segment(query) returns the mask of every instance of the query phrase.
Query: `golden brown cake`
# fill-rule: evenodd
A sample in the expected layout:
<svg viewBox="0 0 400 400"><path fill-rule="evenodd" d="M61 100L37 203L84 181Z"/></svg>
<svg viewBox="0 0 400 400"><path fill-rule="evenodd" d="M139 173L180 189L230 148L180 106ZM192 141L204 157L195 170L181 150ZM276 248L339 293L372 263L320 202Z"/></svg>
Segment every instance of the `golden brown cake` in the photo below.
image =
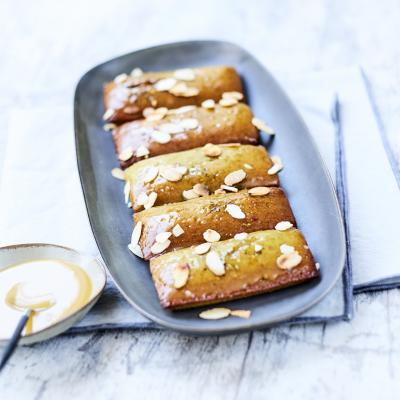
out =
<svg viewBox="0 0 400 400"><path fill-rule="evenodd" d="M193 73L181 73L182 70L159 72L148 72L138 76L120 74L115 80L104 85L104 102L105 110L113 110L108 119L109 122L119 123L143 118L143 110L150 107L158 108L163 107L170 109L175 109L183 106L192 105L200 106L203 101L213 99L216 103L222 98L222 94L226 92L233 92L243 93L241 81L239 76L234 68L229 66L214 66L189 69ZM167 78L173 80L159 82ZM186 86L187 90L183 90Z"/></svg>
<svg viewBox="0 0 400 400"><path fill-rule="evenodd" d="M239 233L248 233L261 230L274 229L277 224L283 221L288 221L296 228L296 222L285 192L281 188L271 187L269 193L263 196L252 197L247 190L234 193L202 197L182 203L171 204L153 208L134 214L133 218L135 227L140 221L142 225L142 231L139 243L144 257L147 260L166 252L201 244L206 242L204 235L207 230L213 230L220 236L220 240L225 240L233 237ZM168 239L170 243L166 249L159 253L153 254L152 247L156 242L156 236L165 232L171 233ZM179 237L174 234L177 224L182 229L178 229Z"/></svg>
<svg viewBox="0 0 400 400"><path fill-rule="evenodd" d="M208 109L200 107L181 113L167 115L160 120L154 121L143 119L126 123L112 131L117 157L128 148L133 149L133 155L125 161L119 159L120 167L124 169L145 157L137 157L137 151L140 146L146 147L149 152L148 157L154 157L160 155L183 151L203 146L209 143L219 144L226 143L258 144L258 130L252 123L253 113L247 105L240 103L229 107L217 106ZM173 124L172 128L176 133L169 133L171 126L165 124ZM193 128L189 125L194 123Z"/></svg>
<svg viewBox="0 0 400 400"><path fill-rule="evenodd" d="M150 262L150 269L158 296L162 306L171 310L198 306L230 300L280 289L306 281L318 276L318 270L311 252L302 233L296 229L290 229L284 232L272 230L249 233L246 238L241 240L231 239L225 241L213 243L210 250L206 254L197 255L195 247L171 252L156 258Z"/></svg>
<svg viewBox="0 0 400 400"><path fill-rule="evenodd" d="M197 184L201 184L206 187L211 195L223 185L232 188L224 190L236 190L247 189L260 186L279 186L279 180L277 172L271 175L268 172L273 165L270 156L263 146L242 145L237 147L214 146L211 150L216 150L222 154L214 156L204 154L216 154L209 151L211 147L205 147L151 158L134 164L125 170L125 179L129 186L131 203L135 212L143 209L142 201L138 201L138 196L143 193L149 196L152 192L157 195L154 205L157 206L170 203L180 202L191 197L193 187ZM181 173L181 178L176 171L171 171L171 167Z"/></svg>

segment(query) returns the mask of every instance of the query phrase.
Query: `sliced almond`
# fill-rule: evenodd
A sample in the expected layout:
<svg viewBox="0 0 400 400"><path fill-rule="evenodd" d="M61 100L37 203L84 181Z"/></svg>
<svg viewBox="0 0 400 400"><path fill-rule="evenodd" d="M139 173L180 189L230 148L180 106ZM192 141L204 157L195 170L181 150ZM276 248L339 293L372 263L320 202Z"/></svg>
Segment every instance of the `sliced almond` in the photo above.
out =
<svg viewBox="0 0 400 400"><path fill-rule="evenodd" d="M293 226L294 225L287 221L283 221L279 223L275 226L275 228L276 230L281 231L285 231Z"/></svg>
<svg viewBox="0 0 400 400"><path fill-rule="evenodd" d="M183 95L188 89L187 85L183 82L179 82L171 88L169 89L169 93L170 93L176 96L183 96Z"/></svg>
<svg viewBox="0 0 400 400"><path fill-rule="evenodd" d="M193 187L193 191L200 196L208 196L209 194L209 190L205 185L201 184L197 184Z"/></svg>
<svg viewBox="0 0 400 400"><path fill-rule="evenodd" d="M135 246L135 247L130 244L129 243L128 247L131 252L137 256L141 258L144 258L143 254L139 245Z"/></svg>
<svg viewBox="0 0 400 400"><path fill-rule="evenodd" d="M140 108L137 106L126 106L128 107L124 107L123 110L124 113L129 115L136 114L140 112Z"/></svg>
<svg viewBox="0 0 400 400"><path fill-rule="evenodd" d="M302 259L303 258L299 255L298 251L294 251L281 255L277 260L277 266L281 269L287 270L292 268L300 264Z"/></svg>
<svg viewBox="0 0 400 400"><path fill-rule="evenodd" d="M282 166L279 164L274 164L273 167L272 167L268 170L268 174L271 175L276 174L278 172L282 169Z"/></svg>
<svg viewBox="0 0 400 400"><path fill-rule="evenodd" d="M187 81L191 81L195 80L195 73L193 69L189 68L184 68L186 69L179 69L174 71L173 75L176 79L181 80Z"/></svg>
<svg viewBox="0 0 400 400"><path fill-rule="evenodd" d="M146 209L150 209L154 205L157 198L157 193L153 192L148 196L148 199L146 203L144 204L144 208Z"/></svg>
<svg viewBox="0 0 400 400"><path fill-rule="evenodd" d="M171 139L171 135L168 133L160 131L154 130L151 134L151 136L154 141L159 143L162 144L168 143Z"/></svg>
<svg viewBox="0 0 400 400"><path fill-rule="evenodd" d="M225 274L225 268L224 264L220 258L218 253L214 251L212 251L206 254L206 264L209 269L217 276L221 276Z"/></svg>
<svg viewBox="0 0 400 400"><path fill-rule="evenodd" d="M227 107L237 104L238 104L238 100L232 97L228 97L230 98L227 98L219 100L219 104L222 106Z"/></svg>
<svg viewBox="0 0 400 400"><path fill-rule="evenodd" d="M158 106L157 105L158 101L154 99L155 100L151 100L151 105L154 107Z"/></svg>
<svg viewBox="0 0 400 400"><path fill-rule="evenodd" d="M145 108L142 112L144 118L146 118L155 113L155 109L152 107L149 107Z"/></svg>
<svg viewBox="0 0 400 400"><path fill-rule="evenodd" d="M139 205L145 205L147 202L149 197L148 196L145 192L142 192L138 194L136 202Z"/></svg>
<svg viewBox="0 0 400 400"><path fill-rule="evenodd" d="M143 75L143 71L141 70L142 69L137 67L133 69L130 75L134 77L141 77L139 76Z"/></svg>
<svg viewBox="0 0 400 400"><path fill-rule="evenodd" d="M251 311L249 310L234 310L232 311L231 311L230 315L233 316L246 319L250 318L251 315Z"/></svg>
<svg viewBox="0 0 400 400"><path fill-rule="evenodd" d="M183 166L178 166L174 168L177 170L183 175L187 173L187 167Z"/></svg>
<svg viewBox="0 0 400 400"><path fill-rule="evenodd" d="M271 159L273 163L274 164L278 164L283 165L282 162L281 158L279 156L275 155L271 157Z"/></svg>
<svg viewBox="0 0 400 400"><path fill-rule="evenodd" d="M247 238L248 234L244 232L245 233L240 233L235 235L234 238L234 239L239 240L243 240Z"/></svg>
<svg viewBox="0 0 400 400"><path fill-rule="evenodd" d="M117 84L123 83L127 79L128 75L125 73L121 73L123 74L118 75L114 78L114 82Z"/></svg>
<svg viewBox="0 0 400 400"><path fill-rule="evenodd" d="M151 247L151 251L154 255L158 254L162 252L169 247L169 246L171 242L168 240L161 244L160 243L156 243Z"/></svg>
<svg viewBox="0 0 400 400"><path fill-rule="evenodd" d="M125 203L128 204L130 191L130 181L126 182L126 183L124 187Z"/></svg>
<svg viewBox="0 0 400 400"><path fill-rule="evenodd" d="M263 247L261 245L257 244L255 246L255 250L256 252L260 252L261 251Z"/></svg>
<svg viewBox="0 0 400 400"><path fill-rule="evenodd" d="M230 314L230 310L225 308L215 308L205 311L201 312L199 315L200 318L208 320L214 320L223 319L229 316Z"/></svg>
<svg viewBox="0 0 400 400"><path fill-rule="evenodd" d="M243 95L243 94L239 92L234 91L232 92L225 92L222 94L222 98L224 99L233 98L237 100L242 100L244 96Z"/></svg>
<svg viewBox="0 0 400 400"><path fill-rule="evenodd" d="M128 208L132 208L132 204L129 200L128 204Z"/></svg>
<svg viewBox="0 0 400 400"><path fill-rule="evenodd" d="M154 113L146 117L146 121L151 122L155 122L159 121L163 119L165 115L164 115L160 113Z"/></svg>
<svg viewBox="0 0 400 400"><path fill-rule="evenodd" d="M159 130L170 134L175 134L184 132L184 128L181 126L177 124L171 123L165 123L160 125Z"/></svg>
<svg viewBox="0 0 400 400"><path fill-rule="evenodd" d="M124 172L119 168L113 168L111 172L112 176L120 180L125 180Z"/></svg>
<svg viewBox="0 0 400 400"><path fill-rule="evenodd" d="M316 263L315 266L318 271L320 268L320 263Z"/></svg>
<svg viewBox="0 0 400 400"><path fill-rule="evenodd" d="M220 240L220 234L214 230L208 229L203 235L204 239L208 242L216 242Z"/></svg>
<svg viewBox="0 0 400 400"><path fill-rule="evenodd" d="M247 164L244 164L244 167L248 169L253 169L251 165Z"/></svg>
<svg viewBox="0 0 400 400"><path fill-rule="evenodd" d="M201 103L201 105L203 108L210 109L215 108L215 101L213 99L209 99L204 101Z"/></svg>
<svg viewBox="0 0 400 400"><path fill-rule="evenodd" d="M190 272L190 268L188 263L186 262L179 262L175 267L173 271L174 285L175 289L179 289L185 286L188 280Z"/></svg>
<svg viewBox="0 0 400 400"><path fill-rule="evenodd" d="M200 91L198 88L194 87L188 87L187 90L180 96L187 97L193 97L198 95Z"/></svg>
<svg viewBox="0 0 400 400"><path fill-rule="evenodd" d="M242 211L239 206L232 204L228 204L226 207L226 211L233 217L237 219L243 219L245 218L245 214Z"/></svg>
<svg viewBox="0 0 400 400"><path fill-rule="evenodd" d="M289 246L285 244L283 244L280 246L280 250L282 254L284 254L289 253L294 251L296 249L292 246Z"/></svg>
<svg viewBox="0 0 400 400"><path fill-rule="evenodd" d="M214 145L215 144L208 143L202 148L202 152L207 156L214 157L221 155L222 152L220 148L219 147Z"/></svg>
<svg viewBox="0 0 400 400"><path fill-rule="evenodd" d="M142 145L138 147L136 151L136 157L142 157L150 154L150 153L147 147L146 147Z"/></svg>
<svg viewBox="0 0 400 400"><path fill-rule="evenodd" d="M163 166L159 168L159 171L160 175L169 181L174 182L179 181L182 177L182 173L179 171L177 169L165 166Z"/></svg>
<svg viewBox="0 0 400 400"><path fill-rule="evenodd" d="M238 189L237 188L225 185L221 185L221 189L223 189L233 192L238 192Z"/></svg>
<svg viewBox="0 0 400 400"><path fill-rule="evenodd" d="M142 223L143 222L139 221L134 228L131 238L131 244L134 248L138 244L141 236L142 230Z"/></svg>
<svg viewBox="0 0 400 400"><path fill-rule="evenodd" d="M232 186L239 183L245 179L247 175L245 171L241 170L238 170L231 173L225 177L224 181L227 186Z"/></svg>
<svg viewBox="0 0 400 400"><path fill-rule="evenodd" d="M115 110L111 108L107 110L106 110L103 116L103 120L107 120L112 117L115 113Z"/></svg>
<svg viewBox="0 0 400 400"><path fill-rule="evenodd" d="M266 124L266 122L258 118L255 118L255 116L252 120L252 124L258 129L262 131L272 135L275 134L274 130Z"/></svg>
<svg viewBox="0 0 400 400"><path fill-rule="evenodd" d="M175 78L166 78L160 80L153 85L156 90L159 91L168 91L176 85L177 81Z"/></svg>
<svg viewBox="0 0 400 400"><path fill-rule="evenodd" d="M193 118L186 118L188 119L184 119L181 121L179 123L180 126L186 129L195 129L198 127L199 123L199 122L197 119Z"/></svg>
<svg viewBox="0 0 400 400"><path fill-rule="evenodd" d="M200 197L199 196L199 195L195 193L193 189L191 190L183 191L183 196L186 200L190 200L196 198Z"/></svg>
<svg viewBox="0 0 400 400"><path fill-rule="evenodd" d="M148 183L152 181L157 177L159 169L159 168L154 166L150 168L147 173L143 180L144 183Z"/></svg>
<svg viewBox="0 0 400 400"><path fill-rule="evenodd" d="M220 147L240 147L241 145L241 143L228 143L224 144L219 144Z"/></svg>
<svg viewBox="0 0 400 400"><path fill-rule="evenodd" d="M267 195L271 190L271 188L267 187L257 187L250 189L248 192L250 195L255 197Z"/></svg>
<svg viewBox="0 0 400 400"><path fill-rule="evenodd" d="M162 244L166 242L172 234L171 232L165 232L158 234L156 237L156 242Z"/></svg>
<svg viewBox="0 0 400 400"><path fill-rule="evenodd" d="M204 243L195 247L194 252L199 255L207 253L210 249L212 244L210 243Z"/></svg>
<svg viewBox="0 0 400 400"><path fill-rule="evenodd" d="M178 237L184 233L184 231L178 223L173 229L172 232L175 237Z"/></svg>
<svg viewBox="0 0 400 400"><path fill-rule="evenodd" d="M120 160L125 161L129 160L133 155L134 153L132 148L130 147L128 147L120 153L118 157Z"/></svg>
<svg viewBox="0 0 400 400"><path fill-rule="evenodd" d="M184 106L177 109L174 109L168 110L168 115L173 114L182 114L196 109L197 107L198 106L190 105L188 106Z"/></svg>
<svg viewBox="0 0 400 400"><path fill-rule="evenodd" d="M112 123L108 123L104 125L103 128L105 131L109 131L114 129L118 126L116 124Z"/></svg>
<svg viewBox="0 0 400 400"><path fill-rule="evenodd" d="M216 195L225 194L226 192L226 191L222 189L218 189L213 193Z"/></svg>

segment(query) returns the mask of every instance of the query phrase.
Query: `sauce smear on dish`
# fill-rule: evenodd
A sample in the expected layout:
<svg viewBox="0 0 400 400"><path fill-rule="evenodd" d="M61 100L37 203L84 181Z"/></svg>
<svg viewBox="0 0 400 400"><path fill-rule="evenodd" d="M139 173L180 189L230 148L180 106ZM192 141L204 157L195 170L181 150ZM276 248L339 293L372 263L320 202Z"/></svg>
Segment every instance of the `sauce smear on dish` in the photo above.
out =
<svg viewBox="0 0 400 400"><path fill-rule="evenodd" d="M44 329L54 324L79 309L89 301L92 291L92 283L86 272L78 266L66 261L55 259L40 259L17 264L0 271L0 338L5 339L11 337L25 308L31 308L36 311L32 313L22 334L27 335Z"/></svg>

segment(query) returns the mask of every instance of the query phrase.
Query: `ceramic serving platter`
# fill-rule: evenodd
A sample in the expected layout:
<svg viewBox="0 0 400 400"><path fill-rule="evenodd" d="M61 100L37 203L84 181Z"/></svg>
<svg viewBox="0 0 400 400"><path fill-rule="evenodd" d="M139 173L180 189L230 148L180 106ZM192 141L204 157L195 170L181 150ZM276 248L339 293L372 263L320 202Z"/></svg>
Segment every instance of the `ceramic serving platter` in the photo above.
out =
<svg viewBox="0 0 400 400"><path fill-rule="evenodd" d="M329 173L311 135L295 108L282 89L272 76L254 57L238 46L230 43L217 41L196 41L169 44L137 51L114 59L94 68L84 75L77 86L75 98L75 129L78 166L87 209L94 236L107 267L121 293L133 307L148 318L165 327L188 333L203 334L216 334L237 332L264 327L292 317L303 312L317 303L333 288L343 270L346 249L343 225L336 195ZM123 191L124 183L112 177L110 171L118 165L110 132L104 132L102 116L104 112L102 96L103 84L121 73L129 73L135 67L139 67L144 71L159 71L222 64L235 66L242 79L246 96L255 116L265 120L276 130L276 136L261 133L262 143L272 155L278 155L283 159L284 168L279 174L282 187L287 193L300 230L304 233L316 260L321 266L321 275L318 279L279 291L224 303L227 308L252 310L251 319L230 318L215 321L201 320L198 314L210 306L172 312L162 308L159 303L149 269L149 263L133 255L128 249L133 228L132 211L125 205Z"/></svg>

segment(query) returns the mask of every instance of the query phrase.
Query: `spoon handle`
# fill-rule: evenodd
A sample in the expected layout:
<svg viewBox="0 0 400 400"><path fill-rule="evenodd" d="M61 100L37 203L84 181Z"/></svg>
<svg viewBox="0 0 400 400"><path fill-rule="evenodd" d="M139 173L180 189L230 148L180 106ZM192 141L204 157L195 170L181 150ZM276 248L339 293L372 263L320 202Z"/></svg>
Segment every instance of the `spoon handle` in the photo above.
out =
<svg viewBox="0 0 400 400"><path fill-rule="evenodd" d="M29 307L21 318L16 329L7 346L4 351L0 364L0 371L1 371L12 354L18 343L20 338L20 335L26 324L32 311Z"/></svg>

